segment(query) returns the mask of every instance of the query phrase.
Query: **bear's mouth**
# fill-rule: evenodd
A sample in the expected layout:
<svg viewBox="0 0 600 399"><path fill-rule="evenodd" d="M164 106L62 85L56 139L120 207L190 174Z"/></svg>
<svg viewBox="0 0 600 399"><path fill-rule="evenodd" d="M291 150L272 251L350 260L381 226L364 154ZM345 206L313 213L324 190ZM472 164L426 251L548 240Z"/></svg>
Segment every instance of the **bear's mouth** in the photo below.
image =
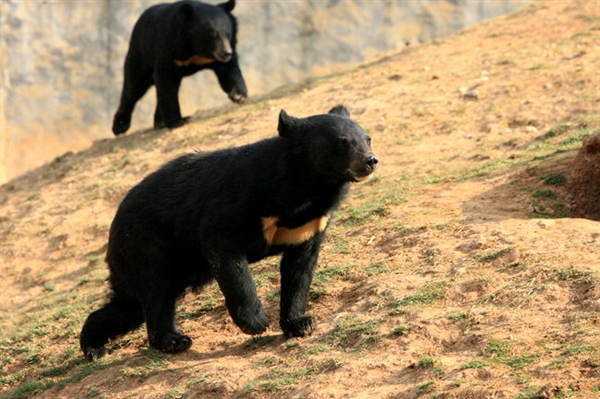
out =
<svg viewBox="0 0 600 399"><path fill-rule="evenodd" d="M348 177L350 181L358 183L366 181L370 179L374 170L374 168L369 168L363 167L358 170L354 169L351 167L346 170L346 174Z"/></svg>
<svg viewBox="0 0 600 399"><path fill-rule="evenodd" d="M378 162L377 157L370 155L362 161L354 161L346 171L347 176L349 177L350 181L357 182L362 182L367 180L371 178L374 171Z"/></svg>
<svg viewBox="0 0 600 399"><path fill-rule="evenodd" d="M231 52L223 51L224 52L218 51L214 51L213 54L213 56L218 62L225 63L230 61L232 57L232 53Z"/></svg>
<svg viewBox="0 0 600 399"><path fill-rule="evenodd" d="M357 175L352 172L353 171L348 170L347 174L352 182L360 183L368 180L372 177L372 173L370 171L368 174L364 175Z"/></svg>

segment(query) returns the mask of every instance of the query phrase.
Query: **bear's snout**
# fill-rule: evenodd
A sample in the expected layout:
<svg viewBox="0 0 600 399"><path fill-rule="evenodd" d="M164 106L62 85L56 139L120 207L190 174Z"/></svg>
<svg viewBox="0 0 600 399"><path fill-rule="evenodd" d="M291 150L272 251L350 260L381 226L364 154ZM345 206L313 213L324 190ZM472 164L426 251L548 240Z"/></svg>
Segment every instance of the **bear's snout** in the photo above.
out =
<svg viewBox="0 0 600 399"><path fill-rule="evenodd" d="M224 63L229 62L233 55L233 50L230 43L226 38L221 38L222 42L218 45L216 50L213 53L213 55L217 61Z"/></svg>
<svg viewBox="0 0 600 399"><path fill-rule="evenodd" d="M377 157L372 154L369 154L362 158L357 159L351 162L350 166L347 170L347 175L349 175L351 181L358 182L364 181L369 178L374 171L378 162Z"/></svg>
<svg viewBox="0 0 600 399"><path fill-rule="evenodd" d="M225 49L221 51L215 51L213 55L217 61L224 63L225 63L231 60L233 54L234 53L230 50Z"/></svg>
<svg viewBox="0 0 600 399"><path fill-rule="evenodd" d="M364 162L368 169L369 169L372 171L374 170L378 162L378 159L373 155L369 155L365 160Z"/></svg>

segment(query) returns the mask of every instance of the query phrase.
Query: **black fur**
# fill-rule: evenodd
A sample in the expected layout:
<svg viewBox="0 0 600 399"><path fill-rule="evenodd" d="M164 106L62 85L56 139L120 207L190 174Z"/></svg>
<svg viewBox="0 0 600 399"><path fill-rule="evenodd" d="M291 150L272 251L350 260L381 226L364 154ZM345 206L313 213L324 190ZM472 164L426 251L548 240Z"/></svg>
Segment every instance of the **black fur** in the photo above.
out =
<svg viewBox="0 0 600 399"><path fill-rule="evenodd" d="M350 119L346 109L338 105L328 114L299 119L280 112L278 136L249 145L207 153L194 153L177 158L148 176L128 193L120 205L111 227L106 259L110 270L111 300L105 306L89 315L81 333L80 344L85 356L91 359L104 356L106 342L136 328L146 321L150 345L165 352L176 352L190 348L192 340L177 330L175 319L176 300L183 295L186 287L200 288L215 278L224 294L226 306L233 320L247 334L260 334L268 328L269 319L258 296L247 264L281 253L281 283L280 325L286 337L311 335L316 324L314 318L305 315L308 294L328 220L345 196L350 182L367 178L375 168L377 160L372 154L369 137L361 127ZM315 220L322 221L321 227L304 236L296 235L297 228ZM291 237L302 237L295 243L268 232L294 232Z"/></svg>
<svg viewBox="0 0 600 399"><path fill-rule="evenodd" d="M133 30L124 67L124 81L120 104L113 121L113 131L116 136L129 130L133 110L137 102L154 83L157 90L157 105L154 117L154 128L168 127L173 128L181 126L190 118L182 118L178 98L178 92L183 77L191 75L203 69L213 69L221 87L228 95L231 100L239 103L244 102L247 97L247 88L239 67L236 50L237 22L231 12L235 6L235 0L214 6L196 1L187 0L168 4L158 4L147 9L140 17Z"/></svg>

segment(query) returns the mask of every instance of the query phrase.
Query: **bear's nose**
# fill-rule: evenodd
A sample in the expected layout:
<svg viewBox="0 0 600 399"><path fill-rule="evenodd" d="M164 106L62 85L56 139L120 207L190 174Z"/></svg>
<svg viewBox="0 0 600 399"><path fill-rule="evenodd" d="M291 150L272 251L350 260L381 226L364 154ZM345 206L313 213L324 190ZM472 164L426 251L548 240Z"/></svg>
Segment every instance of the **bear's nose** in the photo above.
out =
<svg viewBox="0 0 600 399"><path fill-rule="evenodd" d="M372 156L368 156L365 160L365 164L371 169L374 169L376 164L378 163L378 159L375 156L371 155Z"/></svg>

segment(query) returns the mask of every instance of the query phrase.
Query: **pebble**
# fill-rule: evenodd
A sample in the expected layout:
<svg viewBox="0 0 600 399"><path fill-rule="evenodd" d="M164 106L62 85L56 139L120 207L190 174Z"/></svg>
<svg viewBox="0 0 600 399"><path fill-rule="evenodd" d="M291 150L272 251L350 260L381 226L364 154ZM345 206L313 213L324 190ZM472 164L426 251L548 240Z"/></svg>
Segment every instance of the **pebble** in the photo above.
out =
<svg viewBox="0 0 600 399"><path fill-rule="evenodd" d="M464 253L470 252L474 250L482 248L485 244L486 242L485 238L481 237L467 242L462 243L456 247L456 249Z"/></svg>
<svg viewBox="0 0 600 399"><path fill-rule="evenodd" d="M460 89L459 87L459 92L462 98L468 100L477 100L479 96L479 91L475 89L471 90L468 89L470 88L465 87L461 87Z"/></svg>
<svg viewBox="0 0 600 399"><path fill-rule="evenodd" d="M479 91L477 90L471 90L465 94L464 97L468 99L472 99L477 100L479 96Z"/></svg>
<svg viewBox="0 0 600 399"><path fill-rule="evenodd" d="M528 132L537 134L538 132L539 134L539 130L534 126L530 126L532 125L528 126L524 129Z"/></svg>

